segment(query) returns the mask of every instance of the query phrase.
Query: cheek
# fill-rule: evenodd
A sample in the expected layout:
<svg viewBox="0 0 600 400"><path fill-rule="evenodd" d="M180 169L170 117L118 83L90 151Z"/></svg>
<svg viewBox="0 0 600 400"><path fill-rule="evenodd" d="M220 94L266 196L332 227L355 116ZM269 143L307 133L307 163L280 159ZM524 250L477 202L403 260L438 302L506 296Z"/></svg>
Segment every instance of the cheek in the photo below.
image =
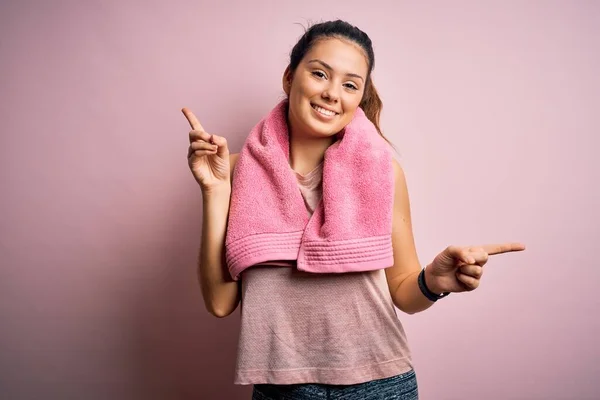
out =
<svg viewBox="0 0 600 400"><path fill-rule="evenodd" d="M307 80L300 85L299 84L299 89L304 96L309 97L313 97L321 94L323 89L319 83L314 81L315 80Z"/></svg>
<svg viewBox="0 0 600 400"><path fill-rule="evenodd" d="M349 96L348 98L343 101L343 107L346 113L351 114L353 114L355 110L359 107L361 99L361 96Z"/></svg>
<svg viewBox="0 0 600 400"><path fill-rule="evenodd" d="M304 82L298 82L294 85L293 85L291 90L290 95L291 100L296 101L300 101L305 97L306 97L310 96L311 90L310 85L309 85Z"/></svg>

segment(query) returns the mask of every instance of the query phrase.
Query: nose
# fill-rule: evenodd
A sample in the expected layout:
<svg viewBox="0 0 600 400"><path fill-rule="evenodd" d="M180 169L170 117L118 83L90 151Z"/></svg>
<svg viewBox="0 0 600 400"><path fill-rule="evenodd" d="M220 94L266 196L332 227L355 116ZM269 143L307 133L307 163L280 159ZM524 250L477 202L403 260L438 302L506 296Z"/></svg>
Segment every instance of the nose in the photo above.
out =
<svg viewBox="0 0 600 400"><path fill-rule="evenodd" d="M333 103L337 103L339 100L339 96L340 98L339 92L335 89L334 85L330 85L324 89L322 93L322 98L327 101Z"/></svg>

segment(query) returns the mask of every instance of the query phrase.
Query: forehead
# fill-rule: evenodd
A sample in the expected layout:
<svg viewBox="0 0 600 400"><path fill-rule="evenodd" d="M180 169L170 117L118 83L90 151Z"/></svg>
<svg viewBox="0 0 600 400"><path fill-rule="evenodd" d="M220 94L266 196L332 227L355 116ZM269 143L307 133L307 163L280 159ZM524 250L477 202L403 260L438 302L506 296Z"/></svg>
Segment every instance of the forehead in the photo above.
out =
<svg viewBox="0 0 600 400"><path fill-rule="evenodd" d="M342 73L356 73L366 77L368 69L368 63L366 54L362 48L357 44L350 41L334 38L322 39L313 44L312 48L307 52L304 58L304 63L314 59L318 59L330 65L335 70Z"/></svg>

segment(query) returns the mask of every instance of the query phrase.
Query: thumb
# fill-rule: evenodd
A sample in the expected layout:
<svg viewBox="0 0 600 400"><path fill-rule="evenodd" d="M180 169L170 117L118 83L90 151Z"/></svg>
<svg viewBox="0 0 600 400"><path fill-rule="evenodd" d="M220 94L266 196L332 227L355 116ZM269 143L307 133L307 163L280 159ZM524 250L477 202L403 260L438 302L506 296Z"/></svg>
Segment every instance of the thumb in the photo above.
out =
<svg viewBox="0 0 600 400"><path fill-rule="evenodd" d="M445 251L449 257L453 258L453 259L461 261L467 264L472 264L475 262L474 258L470 256L468 251L465 247L455 246L448 246Z"/></svg>
<svg viewBox="0 0 600 400"><path fill-rule="evenodd" d="M230 154L229 153L228 144L226 138L212 134L211 137L210 141L214 144L218 146L217 153L218 154L222 156Z"/></svg>

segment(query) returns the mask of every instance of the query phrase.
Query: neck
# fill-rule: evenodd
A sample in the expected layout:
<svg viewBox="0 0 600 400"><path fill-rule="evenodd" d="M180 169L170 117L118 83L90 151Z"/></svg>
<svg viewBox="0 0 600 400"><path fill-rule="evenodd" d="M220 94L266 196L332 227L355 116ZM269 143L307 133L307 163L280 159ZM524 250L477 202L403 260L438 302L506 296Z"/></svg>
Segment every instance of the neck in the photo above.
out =
<svg viewBox="0 0 600 400"><path fill-rule="evenodd" d="M290 128L289 132L290 156L289 162L292 169L301 174L305 174L313 170L323 161L325 152L329 146L335 142L337 138L336 135L320 138L311 136L293 128L293 124L289 124Z"/></svg>

